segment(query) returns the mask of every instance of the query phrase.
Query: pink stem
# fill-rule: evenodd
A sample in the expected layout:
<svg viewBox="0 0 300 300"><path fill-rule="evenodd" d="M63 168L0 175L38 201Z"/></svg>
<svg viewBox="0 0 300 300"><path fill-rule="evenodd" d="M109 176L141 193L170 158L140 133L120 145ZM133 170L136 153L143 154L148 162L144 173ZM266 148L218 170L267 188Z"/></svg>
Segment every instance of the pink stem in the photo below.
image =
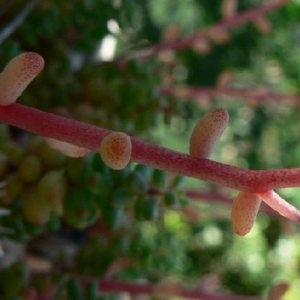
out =
<svg viewBox="0 0 300 300"><path fill-rule="evenodd" d="M200 87L178 86L179 87L173 86L166 87L161 87L160 90L163 94L172 94L176 95L177 90L183 89L185 94L189 97L193 97L201 95L210 96L225 96L245 98L253 99L258 100L264 100L268 99L274 101L279 101L288 100L294 103L299 103L300 99L300 95L288 95L276 93L261 90L238 89L228 88L206 87Z"/></svg>
<svg viewBox="0 0 300 300"><path fill-rule="evenodd" d="M232 205L233 201L234 200L230 197L225 195L217 192L208 192L196 189L190 189L185 192L186 196L190 198L190 199L202 201L211 203L222 204ZM271 207L266 204L266 203L262 202L260 206L259 210L271 216L276 217L282 217L280 214Z"/></svg>
<svg viewBox="0 0 300 300"><path fill-rule="evenodd" d="M101 292L127 292L133 295L138 295L142 294L149 295L153 295L158 290L156 285L145 283L133 283L121 281L113 280L101 279L98 281L98 285ZM174 291L174 296L178 297L178 296L186 298L194 299L213 300L262 300L262 298L257 296L249 296L235 295L216 293L211 292L198 289L192 290L188 290L183 287L178 286L180 287ZM49 296L36 295L34 300L54 300L53 297ZM90 280L82 279L83 286Z"/></svg>
<svg viewBox="0 0 300 300"><path fill-rule="evenodd" d="M105 291L126 291L134 295L137 294L153 294L156 289L155 285L148 284L144 284L128 283L119 281L115 281L101 280L99 283L100 290ZM243 296L223 294L214 294L214 293L201 290L187 290L182 288L180 295L175 295L181 297L188 298L208 300L261 300L261 297Z"/></svg>
<svg viewBox="0 0 300 300"><path fill-rule="evenodd" d="M220 204L224 203L225 204L232 204L232 202L233 200L228 196L222 194L218 192L205 191L197 189L189 189L185 191L185 195L190 198L193 199L197 199L206 201L207 200L209 202L214 202Z"/></svg>
<svg viewBox="0 0 300 300"><path fill-rule="evenodd" d="M293 206L287 202L276 193L272 190L264 193L258 193L259 197L261 197L263 201L277 211L283 216L291 220L296 222L300 222L300 212Z"/></svg>
<svg viewBox="0 0 300 300"><path fill-rule="evenodd" d="M186 176L192 177L211 182L235 189L254 192L266 192L275 188L295 187L300 186L300 168L265 170L250 170L243 168L227 165L207 159L197 158L149 143L132 137L132 161ZM90 125L45 112L19 104L12 104L12 105L0 107L0 120L7 123L35 133L39 135L48 137L71 143L75 145L97 151L103 137L112 131L92 125Z"/></svg>
<svg viewBox="0 0 300 300"><path fill-rule="evenodd" d="M199 32L193 34L182 39L166 43L163 43L156 46L150 47L141 51L140 55L144 57L149 57L153 56L158 53L167 50L180 50L189 47L199 40L204 38L205 39L209 38L209 32L216 29L229 29L238 26L262 16L288 3L288 0L274 0L263 4L255 8L238 14L230 18L225 19Z"/></svg>
<svg viewBox="0 0 300 300"><path fill-rule="evenodd" d="M104 277L105 279L109 279L113 277L114 274L125 268L126 268L132 264L132 262L129 258L123 257L119 258L118 258L114 261L112 263L108 268L105 273Z"/></svg>

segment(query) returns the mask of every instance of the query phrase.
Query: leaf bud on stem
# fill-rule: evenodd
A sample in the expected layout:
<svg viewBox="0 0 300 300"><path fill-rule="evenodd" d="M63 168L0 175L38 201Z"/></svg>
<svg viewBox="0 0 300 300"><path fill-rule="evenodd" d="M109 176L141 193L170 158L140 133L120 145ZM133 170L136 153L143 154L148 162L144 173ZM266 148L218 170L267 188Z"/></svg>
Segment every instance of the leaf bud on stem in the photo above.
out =
<svg viewBox="0 0 300 300"><path fill-rule="evenodd" d="M120 132L113 132L105 136L101 142L99 152L103 160L107 165L113 169L118 170L125 168L129 162L131 157L132 146L130 138L127 134Z"/></svg>
<svg viewBox="0 0 300 300"><path fill-rule="evenodd" d="M254 224L261 202L260 197L256 194L248 192L241 191L234 201L232 207L231 217L232 225L234 232L239 235L243 236L250 232Z"/></svg>

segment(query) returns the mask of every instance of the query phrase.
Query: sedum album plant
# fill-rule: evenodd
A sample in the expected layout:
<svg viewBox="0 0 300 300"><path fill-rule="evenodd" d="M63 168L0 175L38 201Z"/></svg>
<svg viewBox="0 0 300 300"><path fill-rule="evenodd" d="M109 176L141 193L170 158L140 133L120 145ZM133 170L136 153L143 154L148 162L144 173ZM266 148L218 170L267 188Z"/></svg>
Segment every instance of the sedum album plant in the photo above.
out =
<svg viewBox="0 0 300 300"><path fill-rule="evenodd" d="M2 250L0 264L0 298L30 300L89 300L114 299L116 293L128 292L132 297L143 294L159 298L181 297L199 299L280 299L289 288L288 280L274 258L285 235L294 233L300 217L296 202L286 201L278 189L300 186L300 169L294 167L297 149L289 144L290 152L279 147L290 143L285 132L281 135L274 133L272 126L285 120L288 106L279 114L272 102L284 100L293 104L299 100L297 95L284 95L275 77L288 74L292 79L294 67L285 60L286 70L279 72L274 60L269 61L256 50L259 46L263 53L270 51L269 44L280 53L281 47L272 35L272 20L265 14L284 7L288 1L274 0L250 9L250 4L233 0L224 0L218 9L205 0L201 3L203 18L188 10L193 1L179 10L197 18L193 21L201 30L189 35L181 19L174 13L171 26L157 31L169 17L160 13L164 2L146 1L79 1L78 6L73 4L39 3L33 0L16 19L23 18L34 7L33 18L0 48L3 62L12 58L0 75L0 229ZM185 154L153 143L148 132L166 123L172 131L193 125ZM111 61L101 62L95 58L95 48L100 39L104 43L107 34L115 37L121 49L115 49L120 56ZM213 98L241 97L248 103L239 107ZM288 168L282 169L280 163L268 165L270 157L278 158L290 157ZM271 80L264 79L261 65L265 65ZM145 38L153 46L136 47ZM195 179L195 188L187 188L188 178ZM256 218L259 211L269 214L271 218ZM284 12L291 15L295 6L291 3ZM286 257L282 268L289 268L291 258ZM5 14L13 4L9 2L0 13ZM19 26L19 21L10 23L9 29ZM225 204L224 211L211 203ZM257 103L262 99L271 101L266 105ZM99 8L104 22L99 25ZM232 190L234 201L225 193ZM252 68L245 76L241 70ZM0 30L0 43L5 38ZM267 47L262 43L270 37ZM282 20L280 13L274 20ZM221 137L231 141L227 145ZM246 143L243 136L250 136Z"/></svg>
<svg viewBox="0 0 300 300"><path fill-rule="evenodd" d="M276 194L272 189L299 186L300 168L266 171L252 171L222 164L207 159L210 155L216 143L227 125L228 117L227 112L219 109L207 115L197 124L192 134L190 145L190 156L157 146L134 138L130 138L124 133L113 133L109 130L81 123L16 104L13 104L32 79L39 73L40 69L34 67L40 65L40 55L33 53L25 53L15 58L12 62L8 64L1 76L12 73L16 75L17 80L22 77L21 81L3 80L5 84L5 93L1 102L0 119L4 122L52 139L67 143L61 150L67 155L68 143L76 147L92 150L98 149L105 163L113 169L123 169L130 160L175 173L216 183L250 193L247 197L242 193L236 199L233 207L232 216L236 233L245 231L238 227L253 227L248 224L239 224L243 221L253 223L259 207L259 200L263 200L278 213L293 221L300 222L300 211ZM236 214L242 214L245 210L246 218L236 216ZM247 209L248 201L252 205ZM65 145L59 142L60 147ZM257 203L255 206L251 201ZM12 95L10 99L7 95Z"/></svg>
<svg viewBox="0 0 300 300"><path fill-rule="evenodd" d="M38 134L46 138L48 145L56 150L72 157L87 155L91 151L99 151L104 163L113 169L119 170L125 168L129 161L133 161L180 175L188 176L241 190L233 204L231 218L234 232L239 235L245 235L250 231L254 223L261 201L265 202L281 215L298 223L300 219L300 213L297 209L275 193L272 189L299 185L299 168L268 171L252 171L215 162L208 159L221 135L228 124L228 115L225 110L217 109L203 117L195 127L190 140L190 155L177 152L128 136L124 133L116 132L82 123L14 103L30 82L42 69L44 62L40 55L33 53L25 53L16 57L9 63L1 74L1 88L4 92L0 97L0 119L4 122ZM57 191L63 179L58 174L51 177L49 172L47 177L42 178L39 184L39 195L33 190L28 191L24 194L23 209L25 218L37 225L45 224L49 218L51 210L61 216L62 211L61 203L64 199L58 200L65 193L61 190ZM177 294L177 290L173 285L158 293L169 295ZM52 197L47 194L47 188L49 193L54 192ZM38 198L44 193L45 197ZM158 185L162 184L159 179ZM28 182L32 180L27 177ZM27 166L32 168L31 164Z"/></svg>

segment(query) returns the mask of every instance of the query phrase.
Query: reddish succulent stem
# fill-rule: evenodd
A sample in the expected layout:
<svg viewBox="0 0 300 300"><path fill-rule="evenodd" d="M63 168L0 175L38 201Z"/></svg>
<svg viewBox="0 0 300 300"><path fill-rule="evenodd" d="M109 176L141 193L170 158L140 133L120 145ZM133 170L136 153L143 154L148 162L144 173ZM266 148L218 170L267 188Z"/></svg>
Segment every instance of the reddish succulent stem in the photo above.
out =
<svg viewBox="0 0 300 300"><path fill-rule="evenodd" d="M265 90L258 90L240 89L228 88L206 87L200 87L178 86L179 87L173 86L169 86L167 87L161 87L160 90L163 94L173 94L180 93L181 97L183 93L187 97L192 97L204 95L205 96L224 96L246 98L256 100L265 100L267 99L273 101L279 102L284 100L284 101L288 100L292 103L299 103L300 99L300 95L288 95L270 92Z"/></svg>
<svg viewBox="0 0 300 300"><path fill-rule="evenodd" d="M142 295L140 294L148 295L152 295L158 292L159 294L159 289L158 285L146 283L133 283L121 281L113 280L101 279L97 281L101 293L112 292L127 292L133 295ZM225 294L217 293L206 291L200 289L190 290L183 288L185 287L177 286L174 290L174 296L172 293L172 289L168 297L175 296L193 299L214 300L262 300L262 298L257 296L246 296ZM49 296L41 295L36 295L35 298L28 298L31 300L53 300L53 297ZM82 285L84 286L90 280L82 279Z"/></svg>
<svg viewBox="0 0 300 300"><path fill-rule="evenodd" d="M167 50L179 50L190 47L197 41L201 39L205 39L209 38L209 34L212 30L219 29L228 29L236 27L245 23L256 19L263 16L268 13L288 3L288 0L272 0L257 7L253 9L242 12L230 18L225 19L199 32L193 34L182 39L166 43L163 43L158 45L141 51L141 55L145 57L153 56L158 53Z"/></svg>
<svg viewBox="0 0 300 300"><path fill-rule="evenodd" d="M210 202L221 204L223 203L226 204L232 204L232 200L233 201L229 196L225 195L222 194L218 192L206 191L201 190L197 189L187 189L185 193L185 195L189 198L193 199L197 199Z"/></svg>
<svg viewBox="0 0 300 300"><path fill-rule="evenodd" d="M196 189L188 189L185 194L189 198L195 200L197 200L211 203L222 204L232 205L233 199L230 197L226 195L222 194L218 192L208 192ZM279 213L263 202L262 202L259 210L269 215L274 217L283 218Z"/></svg>
<svg viewBox="0 0 300 300"><path fill-rule="evenodd" d="M132 161L148 165L152 167L211 182L235 189L254 192L266 192L275 188L295 187L300 186L300 168L268 170L250 170L243 168L227 165L207 159L197 158L149 143L132 137ZM13 104L5 107L0 107L0 119L1 121L35 133L39 135L53 138L93 150L98 150L101 140L111 131L106 129L72 120L22 105L18 104Z"/></svg>
<svg viewBox="0 0 300 300"><path fill-rule="evenodd" d="M126 291L132 294L152 294L156 291L157 285L146 284L126 283L128 282L102 280L98 282L101 291ZM180 295L175 295L181 297L188 298L208 300L261 300L261 297L243 296L223 294L217 294L201 290L186 290L182 288Z"/></svg>
<svg viewBox="0 0 300 300"><path fill-rule="evenodd" d="M280 196L273 191L268 191L270 192L260 193L257 195L267 204L278 209L276 210L280 212L280 214L293 221L300 222L300 212L293 206L287 202L283 200Z"/></svg>

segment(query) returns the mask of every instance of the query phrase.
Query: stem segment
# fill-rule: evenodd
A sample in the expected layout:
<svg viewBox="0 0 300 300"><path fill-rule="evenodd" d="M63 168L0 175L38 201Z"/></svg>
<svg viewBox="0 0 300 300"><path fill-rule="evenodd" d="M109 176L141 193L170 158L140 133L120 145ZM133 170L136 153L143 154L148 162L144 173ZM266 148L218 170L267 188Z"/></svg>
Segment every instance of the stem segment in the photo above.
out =
<svg viewBox="0 0 300 300"><path fill-rule="evenodd" d="M239 190L261 193L274 189L300 186L300 168L268 170L250 170L229 165L202 158L197 158L165 148L131 137L132 147L132 161L148 165L158 169L162 169L182 175L196 178ZM11 125L33 132L39 135L52 138L70 143L75 145L93 150L97 150L101 142L105 135L112 131L92 125L90 125L62 117L18 104L12 104L12 105L0 107L0 120Z"/></svg>

